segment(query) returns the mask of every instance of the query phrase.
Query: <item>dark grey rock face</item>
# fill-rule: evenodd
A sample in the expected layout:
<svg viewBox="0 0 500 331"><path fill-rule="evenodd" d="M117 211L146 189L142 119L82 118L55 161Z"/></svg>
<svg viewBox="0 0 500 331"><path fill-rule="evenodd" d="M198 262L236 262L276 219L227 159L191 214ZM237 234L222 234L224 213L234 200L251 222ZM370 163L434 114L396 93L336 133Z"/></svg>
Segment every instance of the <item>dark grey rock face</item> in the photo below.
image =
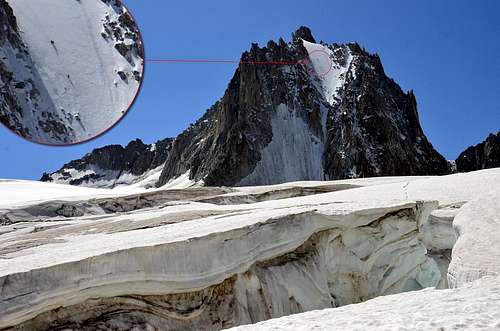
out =
<svg viewBox="0 0 500 331"><path fill-rule="evenodd" d="M83 185L92 186L93 183L103 179L111 183L113 179L117 179L124 174L129 174L133 176L139 176L162 165L165 161L170 151L172 139L169 138L159 141L152 145L143 143L139 138L131 142L125 147L118 145L110 145L94 150L80 159L72 161L66 164L59 170L50 174L46 173L42 176L41 181L50 182L63 182L72 185Z"/></svg>
<svg viewBox="0 0 500 331"><path fill-rule="evenodd" d="M461 153L456 160L457 172L466 172L484 169L500 167L500 131L495 134L491 134L481 143L474 146L471 146Z"/></svg>
<svg viewBox="0 0 500 331"><path fill-rule="evenodd" d="M448 172L447 162L433 147L427 139L420 125L416 98L413 92L404 93L394 80L387 77L378 56L368 54L356 45L351 45L352 52L356 55L352 63L356 68L355 73L347 75L346 81L339 93L339 101L331 108L328 124L328 144L325 153L325 170L330 178L338 179L356 177L415 175L442 175Z"/></svg>

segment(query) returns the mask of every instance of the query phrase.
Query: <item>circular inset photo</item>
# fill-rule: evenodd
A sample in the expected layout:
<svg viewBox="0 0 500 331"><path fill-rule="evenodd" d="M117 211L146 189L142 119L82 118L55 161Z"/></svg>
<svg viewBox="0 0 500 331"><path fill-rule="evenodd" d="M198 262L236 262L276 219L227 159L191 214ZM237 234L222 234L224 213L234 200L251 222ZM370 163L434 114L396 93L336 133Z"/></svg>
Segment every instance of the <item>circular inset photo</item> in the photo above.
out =
<svg viewBox="0 0 500 331"><path fill-rule="evenodd" d="M301 63L311 75L315 76L318 78L324 78L332 71L333 63L330 57L330 54L324 50L320 49L309 51L308 58L301 61Z"/></svg>
<svg viewBox="0 0 500 331"><path fill-rule="evenodd" d="M0 104L0 121L12 131L33 142L51 145L67 145L80 143L97 137L115 125L125 114L134 102L142 82L144 67L144 49L140 32L132 16L121 0L0 0Z"/></svg>

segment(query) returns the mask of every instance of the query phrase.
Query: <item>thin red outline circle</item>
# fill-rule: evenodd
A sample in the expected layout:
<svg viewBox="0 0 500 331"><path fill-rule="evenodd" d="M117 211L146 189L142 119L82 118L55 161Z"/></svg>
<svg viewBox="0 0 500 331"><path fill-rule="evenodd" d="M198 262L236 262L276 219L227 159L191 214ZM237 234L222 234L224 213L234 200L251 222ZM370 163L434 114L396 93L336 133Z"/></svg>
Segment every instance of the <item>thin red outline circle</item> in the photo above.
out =
<svg viewBox="0 0 500 331"><path fill-rule="evenodd" d="M144 41L139 25L136 20L134 16L122 0L118 0L122 6L125 10L125 14L129 16L129 17L135 25L138 31L139 35L140 44L142 61L142 73L140 82L135 94L129 105L119 118L111 125L107 128L97 133L90 138L79 141L63 144L57 144L45 143L40 141L32 140L25 136L20 132L14 130L2 122L2 126L6 128L10 132L15 135L27 141L38 145L54 147L70 147L86 143L91 141L100 137L108 132L121 122L129 112L135 103L141 91L143 84L146 71L145 50Z"/></svg>
<svg viewBox="0 0 500 331"><path fill-rule="evenodd" d="M327 58L330 65L328 69L325 73L320 73L322 74L315 72L315 76L323 78L330 73L333 67L333 63L330 57L330 54L323 50L318 49L310 52L308 56L308 59L303 60L302 59L301 64L305 66L307 65L305 64L308 60L310 64L310 61L311 55L315 53L320 53L324 54Z"/></svg>

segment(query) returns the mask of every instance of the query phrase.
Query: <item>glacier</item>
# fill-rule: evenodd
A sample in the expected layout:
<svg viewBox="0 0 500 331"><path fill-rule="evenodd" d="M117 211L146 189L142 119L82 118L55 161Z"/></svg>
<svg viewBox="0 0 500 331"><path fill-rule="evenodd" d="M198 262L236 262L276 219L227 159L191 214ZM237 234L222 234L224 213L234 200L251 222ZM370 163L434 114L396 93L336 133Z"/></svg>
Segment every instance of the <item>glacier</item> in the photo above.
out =
<svg viewBox="0 0 500 331"><path fill-rule="evenodd" d="M428 304L426 298L435 298L435 306L447 297L468 298L484 283L493 292L485 294L493 306L497 301L499 251L494 240L498 230L498 207L500 168L439 177L385 177L319 182L299 182L257 187L185 187L185 182L147 190L142 187L102 189L23 181L0 180L0 330L47 330L57 328L68 330L119 329L158 330L217 330L272 319L266 323L248 326L269 329L297 325L310 321L320 329L327 328L338 319L340 327L347 317L362 309L364 316L377 316L390 307L404 318L412 316L409 307ZM360 318L348 326L365 325L366 319ZM443 307L463 307L458 303L442 303ZM400 311L395 303L408 300ZM483 325L492 326L488 318Z"/></svg>

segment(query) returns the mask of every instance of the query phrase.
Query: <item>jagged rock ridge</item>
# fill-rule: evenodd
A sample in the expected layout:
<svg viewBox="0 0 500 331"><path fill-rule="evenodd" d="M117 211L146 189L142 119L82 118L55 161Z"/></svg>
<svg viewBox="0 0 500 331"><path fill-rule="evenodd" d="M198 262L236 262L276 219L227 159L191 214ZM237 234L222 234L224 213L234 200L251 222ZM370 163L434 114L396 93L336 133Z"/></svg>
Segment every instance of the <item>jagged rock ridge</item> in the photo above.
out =
<svg viewBox="0 0 500 331"><path fill-rule="evenodd" d="M500 167L500 131L495 134L491 134L482 142L474 146L471 146L459 155L455 162L456 163L457 171L462 172L466 172L491 168Z"/></svg>
<svg viewBox="0 0 500 331"><path fill-rule="evenodd" d="M53 182L93 187L112 187L123 184L131 184L143 179L145 174L158 172L168 156L171 147L172 139L168 138L152 144L145 144L139 139L132 141L125 147L118 145L111 145L94 150L80 159L72 161L66 164L59 170L51 174L44 173L40 181Z"/></svg>
<svg viewBox="0 0 500 331"><path fill-rule="evenodd" d="M317 180L396 175L439 175L448 173L448 164L427 140L419 122L416 99L412 91L404 93L394 81L386 76L379 57L368 53L356 43L327 45L317 43L308 28L302 26L293 34L291 42L271 41L264 47L253 44L250 51L243 53L240 64L231 80L225 93L199 120L183 132L174 140L158 183L161 186L180 176L188 176L192 181L211 186L233 186L273 184L299 180Z"/></svg>

